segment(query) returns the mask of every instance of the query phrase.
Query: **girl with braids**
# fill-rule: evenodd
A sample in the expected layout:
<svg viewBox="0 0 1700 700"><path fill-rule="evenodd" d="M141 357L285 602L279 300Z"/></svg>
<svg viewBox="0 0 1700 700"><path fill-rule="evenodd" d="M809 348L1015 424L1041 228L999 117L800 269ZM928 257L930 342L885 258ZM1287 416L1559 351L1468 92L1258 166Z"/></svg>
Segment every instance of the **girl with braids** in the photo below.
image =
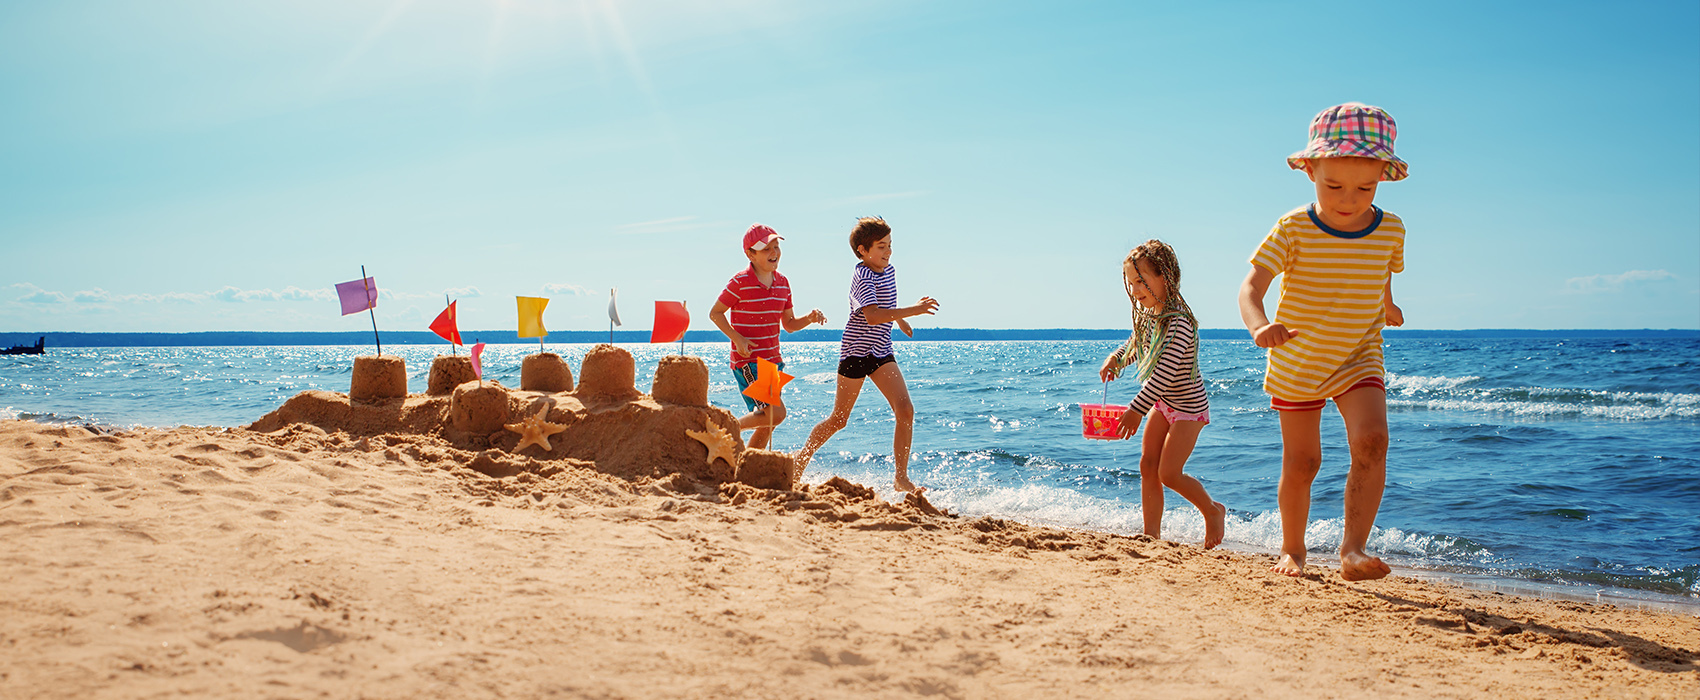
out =
<svg viewBox="0 0 1700 700"><path fill-rule="evenodd" d="M1106 359L1099 373L1105 383L1118 377L1123 368L1134 366L1143 386L1120 420L1119 433L1124 439L1135 435L1142 420L1147 422L1140 463L1142 510L1145 534L1160 538L1165 485L1198 507L1205 521L1204 549L1218 546L1224 538L1226 507L1211 499L1202 483L1182 471L1203 427L1209 423L1208 398L1201 380L1197 356L1197 321L1179 292L1180 272L1173 248L1154 238L1130 251L1123 264L1124 285L1132 304L1134 330L1129 340Z"/></svg>

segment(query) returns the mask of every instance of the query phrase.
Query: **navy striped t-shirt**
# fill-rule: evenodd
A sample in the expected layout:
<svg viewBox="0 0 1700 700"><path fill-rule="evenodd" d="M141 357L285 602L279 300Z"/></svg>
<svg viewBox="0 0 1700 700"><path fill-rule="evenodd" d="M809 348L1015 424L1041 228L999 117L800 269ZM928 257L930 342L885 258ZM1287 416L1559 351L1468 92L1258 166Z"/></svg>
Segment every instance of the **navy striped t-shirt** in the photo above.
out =
<svg viewBox="0 0 1700 700"><path fill-rule="evenodd" d="M849 296L850 312L841 340L841 358L861 356L880 357L893 354L891 335L892 322L869 325L861 308L871 305L886 309L897 309L897 293L895 266L888 264L883 271L876 272L859 262L854 270Z"/></svg>

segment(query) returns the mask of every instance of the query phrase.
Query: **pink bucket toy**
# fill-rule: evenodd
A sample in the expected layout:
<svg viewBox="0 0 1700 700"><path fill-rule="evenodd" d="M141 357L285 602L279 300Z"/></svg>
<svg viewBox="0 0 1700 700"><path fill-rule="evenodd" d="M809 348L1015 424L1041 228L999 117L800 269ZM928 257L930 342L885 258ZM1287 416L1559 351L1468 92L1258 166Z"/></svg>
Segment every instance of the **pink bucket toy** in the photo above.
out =
<svg viewBox="0 0 1700 700"><path fill-rule="evenodd" d="M1107 440L1120 440L1118 429L1120 419L1128 409L1127 405L1117 404L1080 404L1081 409L1083 437L1088 439Z"/></svg>

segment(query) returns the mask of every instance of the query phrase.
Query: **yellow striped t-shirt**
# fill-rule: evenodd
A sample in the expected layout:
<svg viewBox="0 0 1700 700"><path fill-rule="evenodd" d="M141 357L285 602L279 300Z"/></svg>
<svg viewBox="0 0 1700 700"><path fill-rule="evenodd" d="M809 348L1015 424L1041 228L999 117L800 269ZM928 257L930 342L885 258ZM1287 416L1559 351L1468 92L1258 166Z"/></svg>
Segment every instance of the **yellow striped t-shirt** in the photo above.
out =
<svg viewBox="0 0 1700 700"><path fill-rule="evenodd" d="M1279 306L1274 320L1300 335L1269 352L1264 384L1265 392L1288 401L1308 401L1335 397L1363 378L1384 376L1381 329L1385 326L1384 289L1391 275L1404 269L1403 249L1405 229L1399 216L1375 208L1376 220L1362 232L1339 232L1321 223L1307 205L1280 218L1249 261L1281 277Z"/></svg>

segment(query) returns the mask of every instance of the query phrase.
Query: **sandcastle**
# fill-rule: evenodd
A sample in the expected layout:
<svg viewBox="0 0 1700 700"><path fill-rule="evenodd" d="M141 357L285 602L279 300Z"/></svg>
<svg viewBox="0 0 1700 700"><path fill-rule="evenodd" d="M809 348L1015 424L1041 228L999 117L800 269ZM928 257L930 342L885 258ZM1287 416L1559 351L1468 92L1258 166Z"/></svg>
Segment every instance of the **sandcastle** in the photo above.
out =
<svg viewBox="0 0 1700 700"><path fill-rule="evenodd" d="M438 356L433 362L429 377L427 394L434 396L451 394L459 385L477 380L477 375L473 369L470 356Z"/></svg>
<svg viewBox="0 0 1700 700"><path fill-rule="evenodd" d="M554 353L542 352L525 357L522 362L521 381L521 389L527 391L550 392L569 392L573 390L573 375L566 362Z"/></svg>
<svg viewBox="0 0 1700 700"><path fill-rule="evenodd" d="M585 354L575 390L566 363L553 354L534 355L545 373L534 386L522 371L522 388L515 390L490 380L461 382L444 392L439 385L460 376L458 357L440 358L433 365L430 392L407 395L405 367L399 357L358 358L350 394L307 390L247 427L252 431L271 432L299 423L361 437L402 433L434 436L456 448L485 456L509 454L506 460L571 459L592 462L598 471L627 478L664 478L677 473L704 485L737 481L757 488L791 490L795 483L793 460L786 454L745 448L733 413L707 402L709 375L705 364L698 358L670 356L659 361L650 396L635 388L635 364L630 352L602 343ZM506 428L529 421L534 435L539 422L547 423L549 449L534 441L520 449L523 430ZM560 366L551 369L549 357Z"/></svg>
<svg viewBox="0 0 1700 700"><path fill-rule="evenodd" d="M350 400L364 401L401 398L407 395L407 379L405 363L399 356L357 356L354 362L349 395Z"/></svg>

